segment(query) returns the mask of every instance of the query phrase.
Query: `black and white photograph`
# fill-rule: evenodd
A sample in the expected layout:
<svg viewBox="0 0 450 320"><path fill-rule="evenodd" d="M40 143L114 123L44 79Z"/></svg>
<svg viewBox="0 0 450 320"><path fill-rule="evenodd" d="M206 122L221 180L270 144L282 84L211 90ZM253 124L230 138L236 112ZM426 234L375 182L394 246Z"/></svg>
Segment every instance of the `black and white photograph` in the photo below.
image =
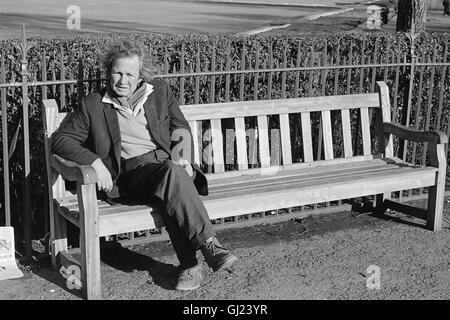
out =
<svg viewBox="0 0 450 320"><path fill-rule="evenodd" d="M275 318L294 302L334 300L345 301L450 300L450 0L0 0L0 176L0 300L38 300L42 301L99 300L145 301L173 318Z"/></svg>

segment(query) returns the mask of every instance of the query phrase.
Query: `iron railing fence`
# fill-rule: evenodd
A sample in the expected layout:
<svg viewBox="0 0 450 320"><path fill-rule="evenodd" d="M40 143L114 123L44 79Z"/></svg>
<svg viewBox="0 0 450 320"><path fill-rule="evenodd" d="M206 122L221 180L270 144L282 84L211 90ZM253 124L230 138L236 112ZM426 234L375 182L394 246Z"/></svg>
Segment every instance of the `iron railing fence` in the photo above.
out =
<svg viewBox="0 0 450 320"><path fill-rule="evenodd" d="M200 51L195 54L196 64L185 65L182 58L178 67L168 64L168 52L164 53L162 72L156 77L168 80L180 104L216 103L241 100L253 100L374 92L376 81L383 80L389 84L393 118L398 122L420 129L437 129L445 132L450 136L449 116L450 90L448 43L443 50L438 51L436 46L431 54L416 56L412 44L410 53L380 55L376 45L371 55L361 55L358 59L354 58L351 51L344 57L339 55L339 47L333 59L329 59L326 52L310 52L294 60L289 60L286 50L281 64L270 53L262 59L256 51L256 60L262 62L250 68L246 67L245 49L239 57L228 55L220 66L216 66L214 49L211 56L208 71L200 68ZM78 75L72 70L66 70L64 50L61 46L59 54L59 66L51 64L46 53L42 52L39 70L28 71L27 52L33 46L28 43L24 32L22 43L15 45L21 54L20 69L21 79L15 79L14 63L8 61L3 50L0 59L0 98L1 108L3 196L1 209L4 217L3 225L18 224L22 227L16 230L23 244L23 249L27 257L31 256L32 231L36 228L44 232L48 232L45 168L43 156L40 100L50 98L56 99L61 107L71 111L83 96L105 85L106 78L99 69L86 71L83 66L83 58L78 59ZM423 164L427 161L427 146L396 141L395 148L400 157ZM323 159L323 153L320 118L312 116L312 120L315 124L315 159ZM361 153L358 114L354 114L353 129L356 134L354 145L355 154ZM426 190L398 192L398 197L408 199L420 197ZM301 161L302 144L292 146L293 161ZM342 209L340 200L335 207L334 204L314 205L317 210ZM207 154L201 165L208 173L213 170ZM299 125L291 125L291 135L297 137L302 136ZM202 133L203 143L208 143L208 123L204 123ZM279 152L270 156L273 164L280 163ZM12 100L22 108L8 114L8 108L17 107ZM335 152L337 157L343 155L338 143ZM255 121L246 119L247 127L255 126ZM294 114L289 121L300 123ZM270 121L270 126L277 127L277 123ZM307 51L298 49L299 56ZM249 150L249 158L256 151ZM12 213L19 215L14 221ZM181 58L186 54L182 47ZM231 170L235 167L231 165L226 169ZM372 145L376 149L376 140Z"/></svg>

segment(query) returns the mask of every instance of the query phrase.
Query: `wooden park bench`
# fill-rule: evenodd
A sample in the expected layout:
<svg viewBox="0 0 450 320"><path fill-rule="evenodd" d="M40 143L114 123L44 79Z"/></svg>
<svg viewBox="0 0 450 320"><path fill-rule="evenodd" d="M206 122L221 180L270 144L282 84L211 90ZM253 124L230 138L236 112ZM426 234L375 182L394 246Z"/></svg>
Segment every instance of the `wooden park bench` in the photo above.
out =
<svg viewBox="0 0 450 320"><path fill-rule="evenodd" d="M215 219L365 196L376 195L376 207L379 213L391 208L426 220L427 228L436 231L441 229L445 182L446 159L445 146L448 140L445 134L434 131L422 132L391 122L391 109L387 84L378 81L376 93L254 101L250 101L180 106L189 123L194 137L199 137L199 121L209 120L212 139L211 143L214 173L207 174L211 194L202 198L211 218ZM131 206L119 204L111 205L96 199L96 175L92 166L80 166L51 154L49 138L66 114L59 113L55 100L43 100L43 112L49 183L53 187L49 188L51 229L51 252L54 265L58 254L67 253L66 220L80 228L81 265L81 281L84 298L97 299L101 297L99 237L161 227L161 222L158 218L158 208L142 205ZM393 135L405 140L428 143L429 165L422 166L406 163L393 155ZM224 139L221 119L234 119L236 150L238 170L227 171L225 166ZM428 187L428 210L417 208L395 202L391 198L392 192L414 189ZM250 168L245 127L245 117L257 117L257 136L260 168ZM281 164L271 167L268 115L279 118L281 154ZM289 115L300 114L301 135L303 143L303 158L301 162L293 163ZM311 116L313 112L320 112L323 140L324 160L314 160L312 139ZM343 142L343 157L336 158L332 131L331 114L340 113ZM353 132L350 113L359 108L363 155L354 155L352 140L357 133ZM66 192L62 178L77 182L77 195ZM199 139L194 139L195 159L199 164L201 152ZM377 126L372 140L370 126L370 108ZM371 152L373 142L377 141L377 152Z"/></svg>

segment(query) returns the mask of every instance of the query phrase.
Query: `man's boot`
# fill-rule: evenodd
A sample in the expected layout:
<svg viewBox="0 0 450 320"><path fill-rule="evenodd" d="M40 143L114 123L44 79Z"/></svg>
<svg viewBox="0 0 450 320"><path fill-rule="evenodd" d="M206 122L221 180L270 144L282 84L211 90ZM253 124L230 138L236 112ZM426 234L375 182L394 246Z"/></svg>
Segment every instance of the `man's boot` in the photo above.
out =
<svg viewBox="0 0 450 320"><path fill-rule="evenodd" d="M203 255L208 266L212 268L214 272L222 268L227 269L239 259L227 249L220 244L216 237L213 236L206 240L204 244L200 248Z"/></svg>
<svg viewBox="0 0 450 320"><path fill-rule="evenodd" d="M203 278L202 271L202 263L200 263L195 266L187 269L181 269L181 270L178 276L177 283L175 287L176 290L180 290L184 291L189 290L193 290L198 289L200 285Z"/></svg>

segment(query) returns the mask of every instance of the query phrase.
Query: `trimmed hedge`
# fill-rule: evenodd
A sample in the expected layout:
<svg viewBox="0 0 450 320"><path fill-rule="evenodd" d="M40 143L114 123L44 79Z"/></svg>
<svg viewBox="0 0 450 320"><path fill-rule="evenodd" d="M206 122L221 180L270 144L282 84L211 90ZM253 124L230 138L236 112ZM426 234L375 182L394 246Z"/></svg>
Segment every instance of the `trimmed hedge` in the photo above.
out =
<svg viewBox="0 0 450 320"><path fill-rule="evenodd" d="M410 43L406 34L394 33L312 33L307 34L258 35L248 37L210 34L192 34L176 36L141 34L111 34L52 40L32 39L38 45L28 52L30 79L42 80L43 58L47 63L47 79L60 78L62 61L67 79L70 73L74 79L90 79L103 76L98 66L98 53L114 42L123 39L130 39L142 43L154 58L154 63L159 75L183 72L198 72L230 70L247 70L303 66L391 63L410 61ZM409 67L371 67L347 69L279 72L259 72L258 77L253 73L224 75L204 76L198 78L198 91L196 95L196 79L189 77L182 78L176 75L167 78L178 98L185 104L246 100L303 96L312 96L365 92L373 90L373 80L386 80L390 88L397 87L398 91L390 90L396 121L404 123L410 73ZM31 145L33 237L43 236L46 195L46 184L40 104L42 87L29 89L30 109L30 141ZM419 89L420 68L416 69L415 82L412 99L414 107L411 111L411 125L415 125L416 113L419 97L422 106L419 117L420 127L426 126L427 119L428 89L434 88L430 103L433 109L428 120L432 128L437 119L439 103L443 98L443 109L438 127L447 131L449 92L450 83L447 72L442 75L443 68L438 66L434 68L433 83L431 67L423 67L422 95ZM23 164L22 139L20 134L17 147L10 161L12 214L15 225L22 225L22 168ZM419 58L442 60L450 34L424 34L417 38L415 52ZM21 118L22 95L21 88L7 90L8 135L10 142ZM1 43L4 54L7 82L20 80L20 58L9 40ZM69 110L76 108L79 98L97 89L99 84L87 84L81 85L65 85L65 104ZM293 160L298 162L302 157L302 147L300 139L294 139ZM48 98L61 99L61 86L48 86ZM295 137L301 137L300 128L296 125L298 118L292 116L291 134ZM340 140L340 130L337 126L334 131L334 139ZM356 131L358 115L353 114L353 125ZM338 158L343 152L339 145L335 151ZM250 119L246 122L248 127L255 126L254 121ZM213 101L210 93L213 82L215 90ZM319 125L319 117L313 117L314 124ZM276 121L270 121L271 128L277 127ZM229 92L224 91L229 77ZM179 86L184 81L183 97ZM441 86L444 93L441 99L439 92ZM313 135L318 141L318 133L313 131ZM333 117L337 123L339 116Z"/></svg>

